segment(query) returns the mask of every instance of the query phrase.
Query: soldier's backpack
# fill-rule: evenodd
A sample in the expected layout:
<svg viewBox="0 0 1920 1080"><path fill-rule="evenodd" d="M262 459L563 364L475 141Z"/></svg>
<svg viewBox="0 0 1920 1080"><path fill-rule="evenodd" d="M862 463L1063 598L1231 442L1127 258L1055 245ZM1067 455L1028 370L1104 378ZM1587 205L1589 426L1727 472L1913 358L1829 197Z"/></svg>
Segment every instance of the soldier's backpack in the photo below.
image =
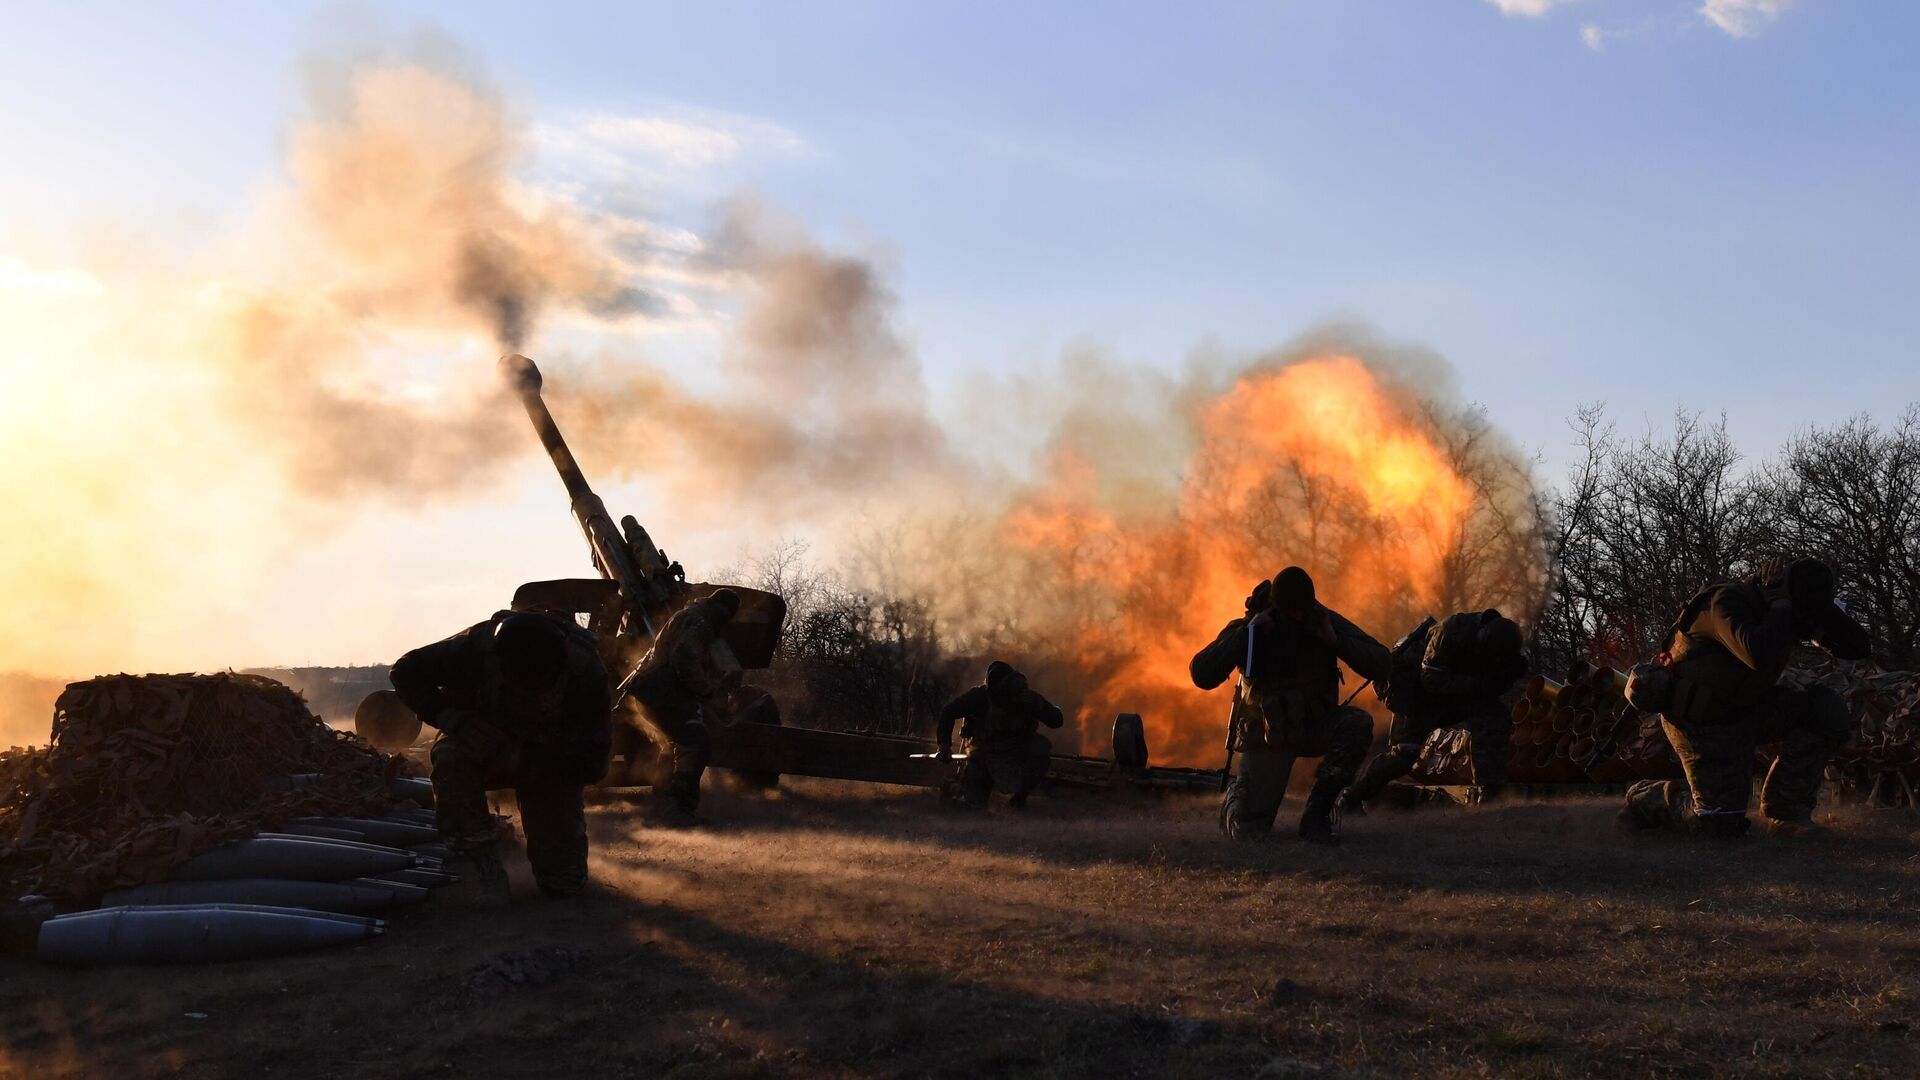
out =
<svg viewBox="0 0 1920 1080"><path fill-rule="evenodd" d="M1397 714L1411 711L1419 700L1422 663L1437 620L1429 614L1411 631L1400 639L1390 650L1390 676L1383 697L1389 709Z"/></svg>
<svg viewBox="0 0 1920 1080"><path fill-rule="evenodd" d="M1713 714L1710 689L1699 684L1676 676L1671 669L1672 662L1671 651L1675 642L1710 604L1714 596L1727 583L1715 583L1700 589L1683 607L1662 639L1661 652L1654 659L1635 665L1629 672L1624 694L1629 704L1642 713L1667 715L1671 718L1706 720Z"/></svg>

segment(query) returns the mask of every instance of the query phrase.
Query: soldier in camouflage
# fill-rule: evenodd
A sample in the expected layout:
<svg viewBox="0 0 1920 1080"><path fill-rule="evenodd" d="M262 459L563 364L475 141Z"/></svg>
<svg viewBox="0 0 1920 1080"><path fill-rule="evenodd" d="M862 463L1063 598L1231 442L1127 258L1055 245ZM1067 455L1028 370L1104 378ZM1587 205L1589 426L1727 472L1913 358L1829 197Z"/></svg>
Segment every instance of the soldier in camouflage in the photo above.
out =
<svg viewBox="0 0 1920 1080"><path fill-rule="evenodd" d="M1429 734L1440 729L1464 729L1470 733L1474 782L1487 797L1496 794L1505 781L1512 728L1511 710L1499 700L1526 674L1528 663L1520 627L1495 609L1454 614L1435 628L1430 619L1395 647L1395 665L1384 698L1393 715L1386 750L1373 758L1342 798L1342 812L1363 813L1363 804L1378 797L1387 784L1411 771Z"/></svg>
<svg viewBox="0 0 1920 1080"><path fill-rule="evenodd" d="M1028 686L1025 675L998 659L989 665L984 683L959 694L941 713L937 734L940 757L950 759L955 723L960 722L960 733L967 756L949 790L969 806L984 806L995 788L1009 794L1012 808L1023 808L1029 795L1045 777L1051 755L1051 743L1038 728L1060 729L1065 721L1061 710Z"/></svg>
<svg viewBox="0 0 1920 1080"><path fill-rule="evenodd" d="M653 645L624 687L644 709L642 720L653 740L664 747L671 769L658 790L659 810L663 819L671 824L691 824L699 804L701 780L712 752L712 737L707 720L721 711L725 696L740 685L743 674L738 667L723 671L715 657L715 645L740 608L739 594L723 587L680 608L659 632Z"/></svg>
<svg viewBox="0 0 1920 1080"><path fill-rule="evenodd" d="M1746 832L1757 744L1778 741L1782 751L1767 771L1760 797L1760 810L1771 830L1786 833L1809 830L1826 763L1850 735L1849 712L1840 695L1823 686L1794 689L1777 684L1796 646L1808 640L1842 660L1864 659L1870 651L1870 637L1835 601L1835 578L1829 566L1816 559L1779 560L1740 580L1708 586L1688 602L1670 632L1664 662L1670 690L1660 722L1684 769L1686 781L1641 781L1630 788L1619 820L1623 830L1668 829L1717 837L1738 837Z"/></svg>
<svg viewBox="0 0 1920 1080"><path fill-rule="evenodd" d="M1341 661L1362 677L1383 684L1390 672L1389 651L1347 619L1317 602L1311 577L1299 567L1289 567L1268 583L1262 582L1247 599L1245 617L1231 621L1190 662L1190 675L1198 688L1213 690L1238 669L1243 678L1236 698L1230 746L1239 755L1237 771L1221 803L1221 828L1232 839L1259 839L1269 834L1284 797L1293 765L1299 756L1321 759L1299 826L1299 834L1311 843L1332 844L1339 842L1333 818L1338 793L1351 782L1373 739L1372 720L1365 711L1340 704Z"/></svg>
<svg viewBox="0 0 1920 1080"><path fill-rule="evenodd" d="M606 773L611 747L611 681L590 634L568 621L531 613L502 612L451 637L407 653L391 668L390 681L402 701L440 734L432 750L432 775L439 829L453 857L477 878L478 901L493 906L509 898L487 794L490 789L514 789L534 877L544 895L560 897L578 894L588 878L583 789Z"/></svg>

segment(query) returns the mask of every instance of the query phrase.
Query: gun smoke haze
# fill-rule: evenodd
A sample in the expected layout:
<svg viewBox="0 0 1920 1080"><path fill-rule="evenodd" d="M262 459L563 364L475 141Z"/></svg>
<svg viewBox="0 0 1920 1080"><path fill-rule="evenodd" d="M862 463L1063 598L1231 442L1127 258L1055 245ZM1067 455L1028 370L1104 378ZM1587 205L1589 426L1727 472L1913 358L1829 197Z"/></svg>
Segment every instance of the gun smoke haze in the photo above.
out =
<svg viewBox="0 0 1920 1080"><path fill-rule="evenodd" d="M1345 326L1325 329L1250 362L1208 357L1173 375L1077 355L1046 371L977 385L952 429L942 424L917 355L896 326L893 295L874 261L829 250L737 199L691 255L632 249L634 226L523 183L526 136L498 91L448 65L392 58L312 67L312 106L287 135L286 186L259 202L232 243L184 262L122 252L87 267L100 289L29 301L0 292L0 328L9 338L1 495L13 514L0 572L14 601L0 617L0 654L12 668L80 676L182 655L181 636L241 609L283 556L353 513L487 498L538 452L492 369L498 352L526 351L544 366L552 409L595 481L637 480L663 497L650 529L698 575L722 561L677 550L676 534L725 522L817 536L858 587L925 599L954 648L982 657L1005 651L1100 744L1114 711L1142 711L1159 761L1212 761L1227 703L1185 683L1185 660L1233 615L1253 581L1295 561L1313 569L1325 600L1388 640L1426 612L1487 603L1529 615L1542 576L1529 469L1498 434L1453 399L1442 360ZM718 324L704 371L670 370L636 354L653 327ZM981 448L1040 446L1031 468Z"/></svg>

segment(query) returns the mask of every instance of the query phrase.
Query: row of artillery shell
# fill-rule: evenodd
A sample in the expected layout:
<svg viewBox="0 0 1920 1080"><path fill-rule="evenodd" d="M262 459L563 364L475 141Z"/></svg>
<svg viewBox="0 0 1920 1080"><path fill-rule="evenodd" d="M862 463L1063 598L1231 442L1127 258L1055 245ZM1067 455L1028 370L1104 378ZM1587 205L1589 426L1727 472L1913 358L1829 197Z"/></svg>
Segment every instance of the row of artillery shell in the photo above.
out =
<svg viewBox="0 0 1920 1080"><path fill-rule="evenodd" d="M1571 780L1616 783L1647 776L1666 775L1672 765L1670 752L1653 752L1653 748L1638 746L1640 715L1624 698L1626 675L1610 667L1576 663L1564 682L1537 675L1530 678L1512 713L1514 755L1511 768L1516 777L1551 772Z"/></svg>
<svg viewBox="0 0 1920 1080"><path fill-rule="evenodd" d="M55 917L40 926L37 949L42 961L73 965L145 963L209 962L266 957L361 941L384 932L384 920L302 908L240 904L210 903L206 904L113 907Z"/></svg>
<svg viewBox="0 0 1920 1080"><path fill-rule="evenodd" d="M51 918L40 927L37 954L46 962L75 965L205 962L266 957L365 940L384 931L377 914L425 899L430 888L458 880L442 868L443 849L425 811L399 811L385 818L307 818L288 823L283 833L264 833L208 851L178 866L168 881L111 890L98 909ZM371 838L414 843L411 847L369 842Z"/></svg>

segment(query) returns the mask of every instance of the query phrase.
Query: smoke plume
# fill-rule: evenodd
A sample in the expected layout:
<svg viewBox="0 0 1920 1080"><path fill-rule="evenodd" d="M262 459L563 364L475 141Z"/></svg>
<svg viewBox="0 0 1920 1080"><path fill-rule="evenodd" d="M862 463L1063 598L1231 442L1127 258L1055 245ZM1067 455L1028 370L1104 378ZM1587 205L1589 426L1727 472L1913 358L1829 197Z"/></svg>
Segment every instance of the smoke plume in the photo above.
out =
<svg viewBox="0 0 1920 1080"><path fill-rule="evenodd" d="M1527 469L1482 418L1454 403L1439 359L1338 326L1257 358L1203 358L1177 373L1128 369L1087 353L998 384L965 384L964 432L943 427L880 262L829 249L747 199L732 200L707 234L675 250L633 241L653 228L527 184L526 137L497 91L445 65L391 58L327 67L288 136L285 183L253 209L233 242L183 262L125 256L90 267L101 288L27 300L0 289L0 329L9 339L0 497L15 515L0 566L12 603L0 616L0 653L8 666L78 675L178 653L182 609L232 613L280 557L335 520L365 509L487 498L534 445L492 373L497 353L525 350L544 366L552 410L595 480L635 479L660 494L668 516L648 523L661 538L728 520L823 537L859 587L925 600L955 647L982 656L1005 653L1075 715L1090 741L1117 710L1145 712L1161 760L1201 760L1225 707L1184 685L1185 659L1234 614L1251 582L1295 562L1315 572L1324 598L1380 636L1396 635L1422 612L1498 603L1524 615L1537 581ZM704 321L718 327L699 364L650 356L649 330Z"/></svg>

